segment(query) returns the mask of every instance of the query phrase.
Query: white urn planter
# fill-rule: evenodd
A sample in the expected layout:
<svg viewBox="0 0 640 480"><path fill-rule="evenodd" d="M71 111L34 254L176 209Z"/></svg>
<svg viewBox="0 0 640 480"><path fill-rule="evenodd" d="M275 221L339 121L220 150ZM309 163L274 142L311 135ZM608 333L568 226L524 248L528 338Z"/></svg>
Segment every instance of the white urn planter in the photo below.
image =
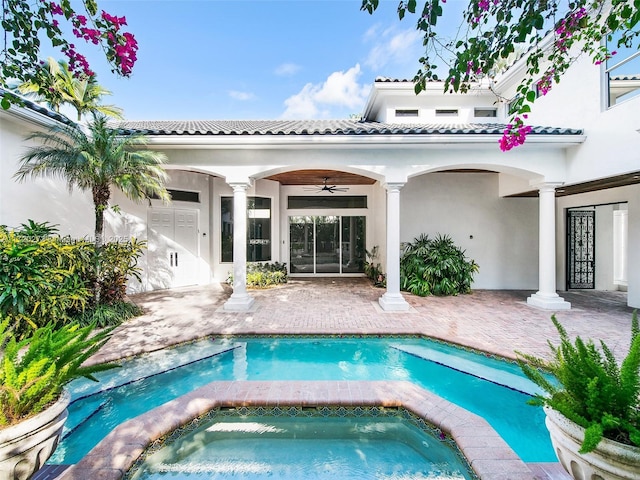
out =
<svg viewBox="0 0 640 480"><path fill-rule="evenodd" d="M603 438L594 451L584 454L578 453L584 437L584 429L549 407L544 407L546 417L545 424L550 433L552 445L560 462L568 473L576 480L635 480L640 479L640 448L627 445Z"/></svg>
<svg viewBox="0 0 640 480"><path fill-rule="evenodd" d="M67 410L70 400L69 395L65 390L57 402L42 412L24 421L10 427L0 430L0 480L27 480L38 470L39 470L56 449L61 432L68 414Z"/></svg>

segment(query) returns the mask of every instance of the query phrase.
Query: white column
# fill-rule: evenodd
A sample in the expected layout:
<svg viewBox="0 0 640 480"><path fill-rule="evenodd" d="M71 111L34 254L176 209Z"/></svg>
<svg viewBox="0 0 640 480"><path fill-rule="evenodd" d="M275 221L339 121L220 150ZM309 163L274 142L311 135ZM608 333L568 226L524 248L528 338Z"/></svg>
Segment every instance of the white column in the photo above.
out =
<svg viewBox="0 0 640 480"><path fill-rule="evenodd" d="M386 230L387 234L386 251L386 293L379 299L379 303L383 310L388 311L407 311L410 307L400 292L400 190L405 183L389 183L385 185L387 192L387 213Z"/></svg>
<svg viewBox="0 0 640 480"><path fill-rule="evenodd" d="M555 188L561 184L554 183L544 183L539 186L539 291L528 298L526 302L530 305L549 310L565 310L571 308L571 304L558 295L556 291L556 247Z"/></svg>
<svg viewBox="0 0 640 480"><path fill-rule="evenodd" d="M247 183L229 183L234 192L233 227L233 293L224 305L224 310L237 311L245 311L250 309L255 300L247 293L246 286L246 265L247 247L246 243L247 231L247 198L246 191L249 186Z"/></svg>

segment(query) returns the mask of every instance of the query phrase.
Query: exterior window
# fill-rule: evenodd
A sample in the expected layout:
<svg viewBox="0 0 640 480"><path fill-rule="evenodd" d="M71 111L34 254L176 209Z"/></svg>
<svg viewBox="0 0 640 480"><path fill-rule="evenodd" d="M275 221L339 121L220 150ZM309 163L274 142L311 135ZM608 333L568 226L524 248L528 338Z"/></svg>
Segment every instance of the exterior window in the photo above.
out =
<svg viewBox="0 0 640 480"><path fill-rule="evenodd" d="M167 190L171 197L171 201L179 201L196 203L200 203L199 192L186 191L182 190L168 189ZM160 198L157 195L153 194L149 198L156 199Z"/></svg>
<svg viewBox="0 0 640 480"><path fill-rule="evenodd" d="M474 108L474 117L479 118L493 118L497 117L497 108Z"/></svg>
<svg viewBox="0 0 640 480"><path fill-rule="evenodd" d="M454 117L458 116L458 110L456 109L436 109L435 114L438 117Z"/></svg>
<svg viewBox="0 0 640 480"><path fill-rule="evenodd" d="M317 209L321 208L330 209L355 208L367 208L367 196L349 196L345 195L335 196L288 196L288 209Z"/></svg>
<svg viewBox="0 0 640 480"><path fill-rule="evenodd" d="M640 51L633 47L617 46L617 38L614 38L609 45L609 50L616 50L617 54L613 56L606 61L605 75L607 107L611 107L621 102L640 94Z"/></svg>
<svg viewBox="0 0 640 480"><path fill-rule="evenodd" d="M395 111L395 116L398 117L418 117L420 112L416 109L398 109L396 110Z"/></svg>
<svg viewBox="0 0 640 480"><path fill-rule="evenodd" d="M248 197L247 202L247 262L271 261L271 199L260 197ZM222 263L233 262L233 197L221 197L221 259Z"/></svg>

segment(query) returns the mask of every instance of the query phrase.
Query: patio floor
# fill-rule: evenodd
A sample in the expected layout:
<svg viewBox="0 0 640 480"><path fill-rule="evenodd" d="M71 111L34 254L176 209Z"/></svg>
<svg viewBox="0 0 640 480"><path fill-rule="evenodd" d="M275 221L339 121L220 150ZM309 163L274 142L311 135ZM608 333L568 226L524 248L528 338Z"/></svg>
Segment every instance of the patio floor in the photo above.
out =
<svg viewBox="0 0 640 480"><path fill-rule="evenodd" d="M109 342L92 360L98 362L122 358L211 335L276 334L420 334L510 358L514 357L515 350L540 356L549 356L548 340L555 343L559 337L550 319L552 312L526 305L526 298L534 292L526 291L474 290L471 294L452 297L419 297L403 293L412 310L406 312L383 312L376 301L385 291L371 285L368 280L359 278L292 279L288 284L265 290L248 290L255 299L254 309L248 312L228 312L221 308L231 293L228 287L217 284L201 287L157 291L135 295L130 298L145 310L145 314L119 327ZM602 339L621 357L629 347L631 321L633 309L626 306L626 292L599 292L583 290L562 293L563 298L572 304L572 310L556 312L556 316L571 336L579 335L585 338Z"/></svg>
<svg viewBox="0 0 640 480"><path fill-rule="evenodd" d="M544 356L549 354L548 341L557 342L557 334L550 320L551 312L527 306L526 299L533 291L479 291L455 297L418 297L404 294L411 308L408 312L383 312L376 301L385 291L374 287L364 278L322 278L318 279L294 279L285 285L266 290L249 290L255 301L255 307L250 312L226 312L222 307L231 292L228 287L219 285L151 292L132 296L131 300L143 307L145 314L117 328L112 338L91 361L98 362L118 359L207 336L259 334L319 334L334 335L421 334L507 357L514 357L514 350ZM573 305L571 310L558 312L557 317L571 335L604 340L618 356L624 356L629 345L630 326L633 309L626 306L626 293L620 292L573 291L561 295ZM568 478L558 463L545 464L528 464L534 478L540 480L558 480ZM77 469L65 478L82 478L88 471ZM106 459L103 452L99 458Z"/></svg>

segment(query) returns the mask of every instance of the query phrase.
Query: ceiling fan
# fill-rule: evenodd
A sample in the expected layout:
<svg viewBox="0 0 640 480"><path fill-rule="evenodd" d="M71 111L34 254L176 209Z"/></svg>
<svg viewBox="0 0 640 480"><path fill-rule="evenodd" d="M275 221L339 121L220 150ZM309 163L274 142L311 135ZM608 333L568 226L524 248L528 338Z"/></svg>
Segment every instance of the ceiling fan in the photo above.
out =
<svg viewBox="0 0 640 480"><path fill-rule="evenodd" d="M312 191L316 193L327 192L331 193L340 192L345 192L349 190L347 187L339 187L336 185L331 186L327 184L329 177L324 177L323 185L317 185L313 187L303 189L307 191Z"/></svg>

